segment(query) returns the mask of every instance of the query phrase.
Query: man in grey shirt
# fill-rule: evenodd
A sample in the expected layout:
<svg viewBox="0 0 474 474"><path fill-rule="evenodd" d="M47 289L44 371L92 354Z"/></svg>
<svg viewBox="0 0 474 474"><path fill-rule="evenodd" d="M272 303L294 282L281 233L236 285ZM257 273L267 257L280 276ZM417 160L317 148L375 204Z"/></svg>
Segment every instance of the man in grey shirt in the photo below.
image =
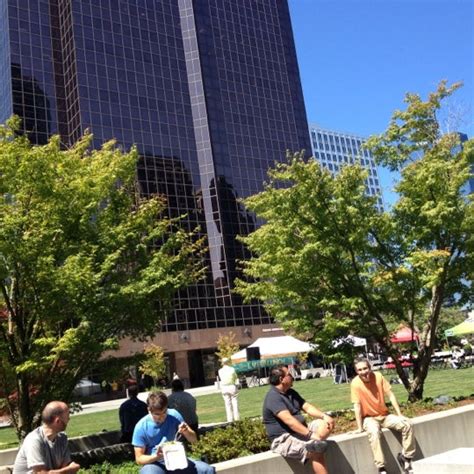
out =
<svg viewBox="0 0 474 474"><path fill-rule="evenodd" d="M189 393L184 391L184 385L180 379L174 379L171 384L172 392L168 399L168 407L176 409L181 415L186 423L198 434L198 418L196 410L196 399Z"/></svg>
<svg viewBox="0 0 474 474"><path fill-rule="evenodd" d="M80 469L80 465L71 461L67 437L64 431L68 423L70 417L68 405L60 401L54 401L47 404L42 413L42 425L27 435L22 444L16 458L13 471L13 474L74 474Z"/></svg>

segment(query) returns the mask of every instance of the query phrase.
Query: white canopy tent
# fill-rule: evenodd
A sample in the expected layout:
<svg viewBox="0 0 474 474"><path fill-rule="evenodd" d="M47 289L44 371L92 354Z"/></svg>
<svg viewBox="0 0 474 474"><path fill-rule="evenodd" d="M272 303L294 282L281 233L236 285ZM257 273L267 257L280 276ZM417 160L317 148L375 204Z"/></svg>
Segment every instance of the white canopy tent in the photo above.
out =
<svg viewBox="0 0 474 474"><path fill-rule="evenodd" d="M291 336L279 336L275 337L260 337L247 347L259 347L261 359L296 355L300 353L305 353L315 349L316 346L306 342L297 339ZM239 363L247 360L246 353L246 349L242 349L231 356L232 363Z"/></svg>

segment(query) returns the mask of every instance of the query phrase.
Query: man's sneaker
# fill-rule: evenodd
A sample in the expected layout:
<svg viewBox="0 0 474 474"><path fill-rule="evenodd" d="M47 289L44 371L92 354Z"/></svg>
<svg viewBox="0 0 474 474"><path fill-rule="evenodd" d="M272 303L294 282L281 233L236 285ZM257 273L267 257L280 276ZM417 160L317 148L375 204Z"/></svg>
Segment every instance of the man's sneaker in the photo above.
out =
<svg viewBox="0 0 474 474"><path fill-rule="evenodd" d="M411 469L411 459L407 458L401 453L397 454L397 459L399 464L402 469L403 474L409 474Z"/></svg>
<svg viewBox="0 0 474 474"><path fill-rule="evenodd" d="M328 445L327 441L319 440L312 440L306 443L306 448L308 452L323 453L327 450Z"/></svg>
<svg viewBox="0 0 474 474"><path fill-rule="evenodd" d="M385 468L386 467L380 467L382 468L378 468L378 473L381 474L387 474L387 472Z"/></svg>

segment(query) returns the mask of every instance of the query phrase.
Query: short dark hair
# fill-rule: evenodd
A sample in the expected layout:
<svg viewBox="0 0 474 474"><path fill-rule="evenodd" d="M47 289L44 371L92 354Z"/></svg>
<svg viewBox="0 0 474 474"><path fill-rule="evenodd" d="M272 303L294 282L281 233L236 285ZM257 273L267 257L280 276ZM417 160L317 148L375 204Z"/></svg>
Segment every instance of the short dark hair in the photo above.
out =
<svg viewBox="0 0 474 474"><path fill-rule="evenodd" d="M41 419L44 424L49 425L53 423L56 417L60 416L64 413L69 410L68 405L63 402L59 401L52 401L47 404L43 410L41 415Z"/></svg>
<svg viewBox="0 0 474 474"><path fill-rule="evenodd" d="M278 365L280 366L273 367L270 372L269 381L270 384L274 386L279 385L281 381L280 379L285 376L285 373L283 369L287 367L284 365Z"/></svg>
<svg viewBox="0 0 474 474"><path fill-rule="evenodd" d="M161 410L163 410L167 408L168 404L168 399L167 395L163 392L162 391L158 391L156 392L152 392L148 395L147 400L147 406L150 411L152 411L156 409Z"/></svg>
<svg viewBox="0 0 474 474"><path fill-rule="evenodd" d="M139 392L139 387L135 384L128 386L128 395L130 398L134 397L138 397L137 396Z"/></svg>
<svg viewBox="0 0 474 474"><path fill-rule="evenodd" d="M173 392L180 391L184 391L184 386L181 380L180 379L176 379L171 381L171 388Z"/></svg>
<svg viewBox="0 0 474 474"><path fill-rule="evenodd" d="M366 363L370 369L371 366L370 361L365 357L358 357L354 359L353 364L354 368L357 364L362 363Z"/></svg>

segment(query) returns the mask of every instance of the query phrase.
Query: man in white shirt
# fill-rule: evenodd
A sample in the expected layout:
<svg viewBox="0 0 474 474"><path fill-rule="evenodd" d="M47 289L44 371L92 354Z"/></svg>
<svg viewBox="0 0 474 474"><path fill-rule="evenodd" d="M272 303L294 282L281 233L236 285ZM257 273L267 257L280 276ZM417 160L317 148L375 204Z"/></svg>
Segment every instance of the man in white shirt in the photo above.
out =
<svg viewBox="0 0 474 474"><path fill-rule="evenodd" d="M222 361L223 366L218 372L222 396L223 396L226 410L227 421L230 422L239 420L240 418L238 407L238 390L237 385L238 377L236 371L229 363L230 362L228 358L224 358Z"/></svg>

